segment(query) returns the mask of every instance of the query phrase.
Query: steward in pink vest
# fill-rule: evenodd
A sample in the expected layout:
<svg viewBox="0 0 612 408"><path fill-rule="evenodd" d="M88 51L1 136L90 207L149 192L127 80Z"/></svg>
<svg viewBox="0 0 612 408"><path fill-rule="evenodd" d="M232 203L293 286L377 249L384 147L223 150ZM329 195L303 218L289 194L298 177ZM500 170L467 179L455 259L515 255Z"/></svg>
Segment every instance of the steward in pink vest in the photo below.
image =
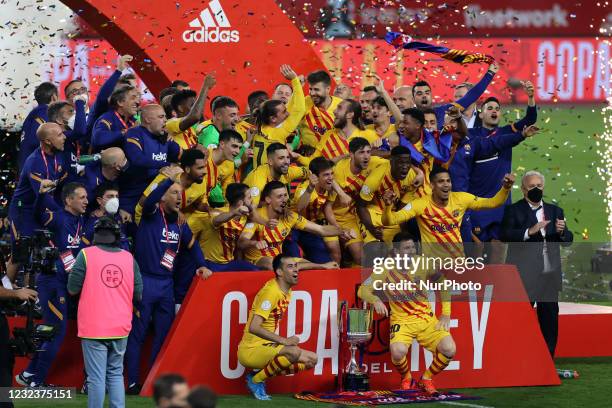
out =
<svg viewBox="0 0 612 408"><path fill-rule="evenodd" d="M98 229L95 233L93 246L82 249L78 255L68 280L68 290L70 294L80 294L77 319L78 327L78 337L92 339L114 339L127 337L131 329L133 304L133 298L141 299L142 291L142 281L138 266L131 253L113 245L116 241L114 227L115 223L100 228L102 217L97 224Z"/></svg>

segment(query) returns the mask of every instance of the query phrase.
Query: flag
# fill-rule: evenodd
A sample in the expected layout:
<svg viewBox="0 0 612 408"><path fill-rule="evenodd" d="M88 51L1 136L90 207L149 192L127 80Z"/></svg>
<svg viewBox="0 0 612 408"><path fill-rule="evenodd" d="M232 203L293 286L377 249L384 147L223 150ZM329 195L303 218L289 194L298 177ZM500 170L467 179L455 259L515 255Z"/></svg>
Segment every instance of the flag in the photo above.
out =
<svg viewBox="0 0 612 408"><path fill-rule="evenodd" d="M440 55L441 57L457 63L464 64L484 62L490 64L494 61L493 57L480 53L463 50L451 49L442 46L438 46L422 42L414 41L413 42L411 36L396 32L388 32L385 37L385 41L397 48L416 50L424 51Z"/></svg>

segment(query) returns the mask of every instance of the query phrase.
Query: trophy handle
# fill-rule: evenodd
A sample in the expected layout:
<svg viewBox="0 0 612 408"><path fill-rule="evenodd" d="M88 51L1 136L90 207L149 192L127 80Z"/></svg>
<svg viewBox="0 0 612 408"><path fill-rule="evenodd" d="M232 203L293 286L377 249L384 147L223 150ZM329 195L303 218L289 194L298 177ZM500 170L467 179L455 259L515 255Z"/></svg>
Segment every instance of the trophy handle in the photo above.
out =
<svg viewBox="0 0 612 408"><path fill-rule="evenodd" d="M343 392L344 390L343 377L345 369L345 345L347 344L346 337L347 323L348 315L347 313L348 309L346 300L339 303L338 318L338 326L339 324L338 332L339 336L338 353L338 364L337 387L337 392Z"/></svg>

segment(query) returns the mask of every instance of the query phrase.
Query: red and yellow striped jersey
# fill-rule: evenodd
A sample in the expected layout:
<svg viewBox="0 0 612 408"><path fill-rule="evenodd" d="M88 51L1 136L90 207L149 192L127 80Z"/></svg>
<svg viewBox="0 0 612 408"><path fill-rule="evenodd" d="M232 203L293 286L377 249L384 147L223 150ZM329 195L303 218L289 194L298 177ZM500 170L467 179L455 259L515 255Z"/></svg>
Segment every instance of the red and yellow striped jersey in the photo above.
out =
<svg viewBox="0 0 612 408"><path fill-rule="evenodd" d="M235 168L233 161L225 160L220 164L216 165L213 160L212 153L215 149L209 147L206 165L207 169L207 174L205 178L207 188L208 192L218 184L220 184L224 194L228 185L236 181L234 176Z"/></svg>
<svg viewBox="0 0 612 408"><path fill-rule="evenodd" d="M303 144L316 147L326 132L334 128L334 112L339 103L343 100L335 96L331 96L331 102L327 109L316 107L309 95L305 99L306 112L300 124L299 129L302 141Z"/></svg>
<svg viewBox="0 0 612 408"><path fill-rule="evenodd" d="M382 213L386 206L383 200L384 193L388 190L394 191L396 195L403 203L407 203L413 199L414 188L412 187L416 174L411 168L407 176L402 180L396 180L392 177L391 170L391 163L387 161L374 169L364 182L360 192L360 197L365 201L370 203L369 207Z"/></svg>
<svg viewBox="0 0 612 408"><path fill-rule="evenodd" d="M382 222L386 225L397 225L416 217L423 244L423 253L427 255L450 256L458 257L463 256L462 238L460 232L461 222L466 210L470 209L474 210L495 208L503 205L508 196L510 190L502 187L493 198L484 198L463 192L451 192L446 206L442 207L435 204L431 195L414 200L399 211L393 212L390 207L386 207Z"/></svg>
<svg viewBox="0 0 612 408"><path fill-rule="evenodd" d="M255 315L260 315L263 319L261 327L270 332L274 333L278 328L283 315L287 309L291 299L291 289L286 293L281 290L275 277L267 282L259 291L254 298L253 302L239 347L244 347L248 348L260 346L271 341L262 338L250 333L249 328L252 320Z"/></svg>
<svg viewBox="0 0 612 408"><path fill-rule="evenodd" d="M362 300L372 304L378 300L385 302L389 302L390 310L390 319L392 323L408 323L418 321L428 321L432 319L434 315L426 292L419 289L418 281L428 279L427 273L421 270L414 274L393 269L385 269L384 273L378 274L373 273L359 286L358 295ZM447 293L441 294L442 302L442 314L450 315L451 308L451 304ZM403 283L410 282L414 283L413 291ZM401 285L404 286L404 289L395 289ZM397 285L394 287L387 284L392 284Z"/></svg>
<svg viewBox="0 0 612 408"><path fill-rule="evenodd" d="M181 132L179 125L182 118L173 118L168 120L165 125L169 135L183 150L193 148L197 145L198 141L197 136L193 128L191 127Z"/></svg>
<svg viewBox="0 0 612 408"><path fill-rule="evenodd" d="M234 254L237 244L240 235L244 229L247 222L247 217L243 216L238 219L233 219L215 228L211 220L218 215L230 211L228 206L226 207L211 209L210 213L197 212L193 216L189 218L188 223L192 231L194 236L197 236L201 248L206 259L214 262L224 264L234 260Z"/></svg>
<svg viewBox="0 0 612 408"><path fill-rule="evenodd" d="M309 204L302 213L306 219L315 222L325 219L324 208L327 203L335 201L336 195L335 191L324 191L323 193L319 193L315 188L310 194ZM293 202L293 210L296 211L298 201L299 201L303 194L307 194L306 190L309 184L309 181L303 181L298 187L295 194Z"/></svg>
<svg viewBox="0 0 612 408"><path fill-rule="evenodd" d="M374 169L383 164L388 162L388 160L375 156L372 156L367 168L356 175L351 171L350 162L350 157L341 160L334 166L334 178L340 187L347 194L353 198L353 202L348 206L334 205L334 213L338 221L356 217L355 205L355 201L359 195L364 182Z"/></svg>
<svg viewBox="0 0 612 408"><path fill-rule="evenodd" d="M250 222L246 226L243 232L245 237L256 241L265 241L267 244L267 248L261 249L251 248L246 251L245 256L250 262L256 263L258 259L265 256L274 257L282 252L282 245L285 239L291 232L292 228L304 229L308 221L302 216L290 210L287 215L278 219L278 224L273 230L264 225ZM265 206L257 209L260 216L264 219L268 220L267 207Z"/></svg>

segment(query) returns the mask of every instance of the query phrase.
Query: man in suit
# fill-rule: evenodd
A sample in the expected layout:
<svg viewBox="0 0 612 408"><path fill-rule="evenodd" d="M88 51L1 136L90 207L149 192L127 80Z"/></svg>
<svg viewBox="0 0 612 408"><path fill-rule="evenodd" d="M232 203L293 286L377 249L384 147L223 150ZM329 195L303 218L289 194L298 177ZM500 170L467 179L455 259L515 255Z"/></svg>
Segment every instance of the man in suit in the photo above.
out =
<svg viewBox="0 0 612 408"><path fill-rule="evenodd" d="M518 267L522 281L532 304L537 303L537 314L540 327L551 356L554 356L558 332L558 294L562 287L562 277L560 253L560 245L569 246L573 240L572 232L567 230L563 210L556 205L543 202L542 198L545 181L544 176L536 171L529 171L522 177L521 189L525 198L505 208L500 236L504 242L513 242L509 245L507 262Z"/></svg>

